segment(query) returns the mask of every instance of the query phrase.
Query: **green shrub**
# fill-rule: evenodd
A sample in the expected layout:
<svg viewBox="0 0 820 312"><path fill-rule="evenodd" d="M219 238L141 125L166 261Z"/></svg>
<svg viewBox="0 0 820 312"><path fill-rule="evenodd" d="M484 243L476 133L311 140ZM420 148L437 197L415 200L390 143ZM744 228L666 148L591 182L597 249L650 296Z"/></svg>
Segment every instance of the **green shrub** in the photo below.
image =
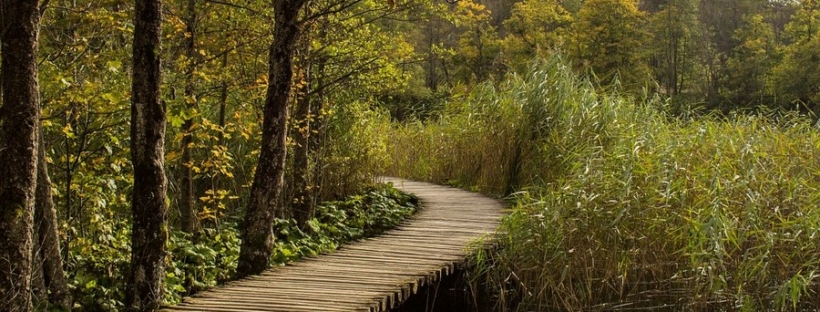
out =
<svg viewBox="0 0 820 312"><path fill-rule="evenodd" d="M176 303L181 300L182 296L223 283L231 279L235 273L241 242L238 231L235 224L225 223L220 229L206 228L196 240L191 240L191 235L180 231L173 231L170 240L169 251L171 260L166 268L165 288L166 294L166 303Z"/></svg>
<svg viewBox="0 0 820 312"><path fill-rule="evenodd" d="M336 249L340 244L376 235L397 225L414 212L418 204L417 199L401 192L389 185L374 185L360 195L353 195L342 201L325 202L318 206L316 217L310 220L305 231L300 230L293 219L277 219L274 226L276 237L275 248L271 260L271 265L281 265L308 255L314 255ZM114 223L108 222L99 226L101 234L96 242L82 237L73 240L70 249L68 267L70 286L73 290L76 309L82 311L116 311L122 308L130 253L130 225L126 222ZM174 230L169 240L165 284L166 303L172 304L180 302L183 296L229 281L234 276L241 243L236 223L224 222L219 229L207 228L193 241L191 235Z"/></svg>
<svg viewBox="0 0 820 312"><path fill-rule="evenodd" d="M306 230L300 230L294 220L278 220L275 229L277 233L276 249L272 259L273 264L283 264L300 258L304 256L311 256L336 249L341 244L367 237L375 236L391 228L395 227L414 212L418 204L417 199L413 196L402 193L390 185L379 185L370 187L361 195L353 195L342 201L332 201L323 203L317 207L316 217L308 221Z"/></svg>

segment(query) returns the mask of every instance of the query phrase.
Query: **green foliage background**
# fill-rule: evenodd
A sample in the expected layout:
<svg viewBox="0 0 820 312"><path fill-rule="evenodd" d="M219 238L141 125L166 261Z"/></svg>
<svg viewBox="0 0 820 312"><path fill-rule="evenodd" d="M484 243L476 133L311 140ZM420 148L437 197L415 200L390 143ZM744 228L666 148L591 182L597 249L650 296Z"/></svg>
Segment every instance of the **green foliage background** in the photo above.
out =
<svg viewBox="0 0 820 312"><path fill-rule="evenodd" d="M512 272L521 278L513 293L526 294L523 307L581 309L637 298L652 287L683 296L673 303L690 309L717 305L732 310L816 308L816 246L811 243L817 223L811 207L816 206L815 122L820 93L820 8L815 0L613 0L373 1L320 1L313 1L303 14L333 11L305 21L298 44L293 105L305 98L313 107L309 116L311 201L323 202L362 193L376 175L387 174L457 185L490 194L511 195L518 204L507 222L508 248L488 256L503 264L485 275L499 287L511 287L498 281ZM226 280L235 264L237 229L257 160L273 16L268 1L195 1L193 20L186 1L165 1L163 27L163 99L168 111L167 155L168 199L175 230L180 208L183 169L193 169L197 212L204 231L197 239L173 230L168 280L169 302L179 300L178 295ZM114 310L123 294L121 272L127 268L132 171L129 156L130 73L135 70L130 63L133 5L130 1L51 0L44 9L39 61L44 141L59 219L62 250L78 308ZM362 233L352 229L390 223L396 216L391 208L359 217L353 205L337 203L323 206L309 233L294 231L292 222L280 219L276 262L325 249ZM576 265L563 271L537 270L546 267ZM294 151L296 130L290 134L289 149ZM191 162L182 159L185 148L191 151ZM193 35L194 54L185 49ZM368 205L368 200L354 198L349 201ZM182 147L185 135L193 142Z"/></svg>

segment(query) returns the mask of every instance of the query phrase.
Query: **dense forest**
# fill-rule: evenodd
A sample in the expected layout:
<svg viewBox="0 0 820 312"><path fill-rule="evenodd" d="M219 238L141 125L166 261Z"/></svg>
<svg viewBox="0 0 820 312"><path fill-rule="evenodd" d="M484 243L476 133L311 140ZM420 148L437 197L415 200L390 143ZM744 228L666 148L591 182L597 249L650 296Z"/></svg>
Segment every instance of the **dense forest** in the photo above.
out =
<svg viewBox="0 0 820 312"><path fill-rule="evenodd" d="M147 311L218 283L260 272L270 265L335 248L342 242L376 233L405 216L410 199L388 188L372 186L375 176L386 174L450 184L508 198L514 205L505 227L504 247L478 259L484 286L498 289L500 302L514 301L531 310L607 308L618 302L673 305L686 309L781 310L818 308L819 274L817 171L820 165L812 156L820 145L815 123L820 105L820 4L813 0L483 0L432 1L316 0L230 1L216 0L3 0L1 7L0 206L0 310ZM362 208L380 199L397 204L383 212Z"/></svg>

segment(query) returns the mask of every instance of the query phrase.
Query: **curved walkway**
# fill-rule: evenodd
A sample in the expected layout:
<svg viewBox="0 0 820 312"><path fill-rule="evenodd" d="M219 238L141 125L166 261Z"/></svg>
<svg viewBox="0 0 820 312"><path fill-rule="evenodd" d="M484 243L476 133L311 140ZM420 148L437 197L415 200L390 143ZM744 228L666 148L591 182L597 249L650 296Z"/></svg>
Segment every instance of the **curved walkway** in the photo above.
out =
<svg viewBox="0 0 820 312"><path fill-rule="evenodd" d="M502 209L501 202L480 195L453 188L393 178L384 178L385 182L393 182L396 187L419 197L423 208L406 223L375 238L367 239L346 245L334 252L304 259L282 267L273 268L260 275L233 282L187 299L182 304L167 308L166 311L221 311L225 312L266 311L387 311L417 291L420 286L433 282L449 274L464 261L476 240L493 234L500 221Z"/></svg>

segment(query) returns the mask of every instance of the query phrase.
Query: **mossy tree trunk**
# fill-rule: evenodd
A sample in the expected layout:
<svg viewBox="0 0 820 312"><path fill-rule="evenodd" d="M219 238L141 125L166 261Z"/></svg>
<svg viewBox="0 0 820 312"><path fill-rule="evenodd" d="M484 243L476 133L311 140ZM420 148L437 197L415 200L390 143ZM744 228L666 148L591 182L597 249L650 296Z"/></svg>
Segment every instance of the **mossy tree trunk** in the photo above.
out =
<svg viewBox="0 0 820 312"><path fill-rule="evenodd" d="M131 112L131 156L134 169L134 180L131 206L133 219L132 234L131 270L128 274L125 306L128 311L152 311L161 305L163 298L162 282L165 276L166 242L168 238L166 197L166 178L164 170L164 142L166 119L164 105L160 101L161 0L136 0L134 26L132 99Z"/></svg>
<svg viewBox="0 0 820 312"><path fill-rule="evenodd" d="M1 0L0 6L0 38L2 45L0 76L2 80L2 103L0 107L0 179L0 311L18 312L31 310L31 270L33 221L37 172L37 129L39 121L39 95L37 71L37 53L40 13L37 0Z"/></svg>
<svg viewBox="0 0 820 312"><path fill-rule="evenodd" d="M182 130L183 136L181 144L182 152L182 168L180 210L181 210L181 230L192 235L196 239L200 226L196 204L196 199L194 191L194 183L192 149L193 142L194 120L193 114L189 112L189 117L185 119ZM197 56L196 49L197 23L196 0L188 0L187 4L186 31L188 35L186 39L186 59L187 65L185 79L185 88L184 92L186 106L189 111L197 110L198 106L197 98L195 92L195 85L194 76L196 68L196 60Z"/></svg>
<svg viewBox="0 0 820 312"><path fill-rule="evenodd" d="M36 235L39 245L39 257L42 262L42 275L45 288L49 291L48 297L50 304L63 310L67 311L71 309L71 295L63 268L63 264L59 245L58 222L57 215L52 195L52 184L49 175L48 166L45 155L45 144L42 134L42 130L38 130L38 137L39 143L38 170L36 192L35 215Z"/></svg>
<svg viewBox="0 0 820 312"><path fill-rule="evenodd" d="M296 40L300 30L299 13L306 0L274 0L274 38L269 50L269 81L263 114L263 129L260 154L251 189L250 198L244 219L244 226L242 234L242 242L237 270L237 278L260 273L266 269L274 246L273 224L279 199L283 191L285 164L287 155L286 150L288 103L293 75L293 58Z"/></svg>
<svg viewBox="0 0 820 312"><path fill-rule="evenodd" d="M306 39L306 42L301 49L300 59L303 82L297 92L296 109L294 117L296 128L293 132L295 145L293 149L294 153L293 174L293 196L290 203L293 216L299 226L303 228L307 221L313 217L314 213L314 207L312 197L312 186L310 176L311 172L310 167L309 140L312 131L311 127L311 103L310 90L311 80L310 41Z"/></svg>

